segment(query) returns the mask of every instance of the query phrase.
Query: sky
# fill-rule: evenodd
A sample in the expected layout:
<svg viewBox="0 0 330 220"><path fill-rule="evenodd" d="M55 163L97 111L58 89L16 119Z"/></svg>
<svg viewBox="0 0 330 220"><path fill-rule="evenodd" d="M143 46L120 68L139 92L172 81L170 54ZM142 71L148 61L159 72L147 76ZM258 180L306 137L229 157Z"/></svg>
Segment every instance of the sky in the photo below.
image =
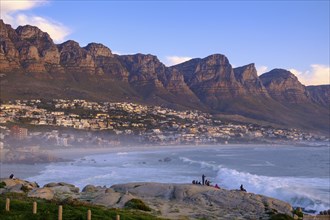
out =
<svg viewBox="0 0 330 220"><path fill-rule="evenodd" d="M329 66L330 54L330 30L329 17L330 9L329 0L277 1L189 1L185 0L139 1L87 1L41 0L36 1L28 0L0 0L1 19L15 27L28 24L37 26L42 30L49 33L55 43L61 43L70 39L77 41L82 47L91 42L102 43L111 49L113 53L122 55L140 53L156 55L160 61L169 66L194 58L203 58L209 55L217 53L226 55L234 67L242 66L251 63L255 63L259 75L275 68L281 68L289 70L296 75L304 85L330 84L330 70Z"/></svg>

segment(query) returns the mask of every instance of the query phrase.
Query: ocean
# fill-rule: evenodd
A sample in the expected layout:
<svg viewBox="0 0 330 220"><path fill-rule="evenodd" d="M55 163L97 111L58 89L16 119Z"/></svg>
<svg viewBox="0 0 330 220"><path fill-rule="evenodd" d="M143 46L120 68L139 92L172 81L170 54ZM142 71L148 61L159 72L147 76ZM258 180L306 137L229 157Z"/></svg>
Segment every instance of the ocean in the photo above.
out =
<svg viewBox="0 0 330 220"><path fill-rule="evenodd" d="M238 189L242 183L248 192L265 195L289 202L293 207L301 207L310 212L317 212L330 209L330 147L267 146L248 146L223 146L166 148L154 150L118 152L87 156L77 159L72 162L53 163L46 166L38 175L26 178L31 181L35 181L40 185L52 182L69 182L81 188L89 184L109 187L113 184L131 182L190 183L194 180L200 181L203 173L212 184L217 184L221 187L227 189Z"/></svg>

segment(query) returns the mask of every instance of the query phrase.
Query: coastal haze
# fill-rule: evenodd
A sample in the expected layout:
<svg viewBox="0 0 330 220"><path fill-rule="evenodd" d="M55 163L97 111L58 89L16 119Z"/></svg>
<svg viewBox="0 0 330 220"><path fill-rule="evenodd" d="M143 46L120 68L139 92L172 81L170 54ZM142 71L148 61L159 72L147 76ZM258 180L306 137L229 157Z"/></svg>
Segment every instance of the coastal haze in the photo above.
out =
<svg viewBox="0 0 330 220"><path fill-rule="evenodd" d="M22 1L20 8L15 11L16 6L1 2L0 37L0 166L0 178L9 185L16 179L25 179L31 188L27 195L33 197L42 197L42 189L54 193L46 199L63 199L57 191L68 183L73 197L85 202L84 192L76 192L75 186L82 190L87 185L101 186L90 191L98 194L99 201L89 200L92 204L100 204L110 208L123 208L122 204L113 204L105 198L110 190L120 200L125 201L132 197L140 198L152 206L156 215L176 219L180 217L219 219L237 218L250 219L271 217L269 204L273 204L277 212L292 215L292 207L301 208L304 213L316 215L330 209L330 106L329 63L324 63L326 55L313 57L312 71L300 72L287 64L273 47L274 52L278 58L271 60L277 65L280 59L284 66L260 67L257 59L237 66L237 60L246 60L228 50L205 53L210 46L205 39L205 50L200 48L200 54L191 53L186 57L170 56L167 62L159 45L159 56L153 49L145 53L145 48L132 54L119 53L106 46L106 42L94 43L94 39L84 39L74 34L78 39L69 39L69 31L60 36L63 25L55 22L44 25L35 21L51 22L43 18L26 20L24 24L18 23L19 11L30 10L37 6L31 1ZM192 180L202 181L203 174L212 185L197 189ZM184 187L183 195L161 190ZM247 214L238 213L235 203L240 200ZM11 192L18 187L10 186L0 188L0 193ZM200 214L184 210L194 206L201 207ZM180 209L169 211L168 205L174 200ZM228 200L228 207L220 202L217 192L222 195L221 199ZM51 2L48 9L65 3ZM161 3L162 5L173 4L179 8L185 3ZM213 214L223 209L230 214ZM150 192L141 190L150 183ZM295 44L286 49L290 55ZM301 65L292 56L293 65ZM213 193L215 183L221 188ZM239 189L242 183L248 194ZM41 7L51 1L40 1ZM295 3L304 11L303 3ZM251 53L251 57L267 60ZM57 36L50 28L57 27ZM140 30L136 30L137 38L141 37ZM120 9L122 3L112 3ZM207 3L218 7L219 2ZM33 181L44 188L34 187ZM82 10L90 2L82 3ZM265 51L265 58L273 51ZM152 200L158 196L166 200ZM213 20L209 24L221 25ZM258 206L258 212L250 208ZM111 4L103 2L95 5ZM8 178L13 173L14 180ZM216 210L210 211L209 205ZM197 48L199 44L190 44ZM195 2L188 7L195 7ZM197 40L192 36L191 41ZM329 10L325 15L329 17Z"/></svg>

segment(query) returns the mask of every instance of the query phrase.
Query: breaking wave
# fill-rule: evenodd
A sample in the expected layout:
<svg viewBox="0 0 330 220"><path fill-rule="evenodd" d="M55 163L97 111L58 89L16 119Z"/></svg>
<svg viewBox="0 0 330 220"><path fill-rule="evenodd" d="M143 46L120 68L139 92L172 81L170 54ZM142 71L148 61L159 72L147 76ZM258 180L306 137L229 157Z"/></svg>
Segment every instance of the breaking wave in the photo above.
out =
<svg viewBox="0 0 330 220"><path fill-rule="evenodd" d="M330 209L330 187L329 178L317 178L295 177L273 177L253 174L246 172L242 172L219 165L214 164L204 161L193 160L186 157L179 157L185 163L198 165L202 168L210 168L217 171L214 182L219 184L222 187L226 189L238 189L242 183L247 190L247 191L253 193L264 195L282 200L288 202L294 207L303 207L305 211L316 212ZM276 166L273 164L266 161L266 166ZM261 166L262 164L256 164L253 166Z"/></svg>

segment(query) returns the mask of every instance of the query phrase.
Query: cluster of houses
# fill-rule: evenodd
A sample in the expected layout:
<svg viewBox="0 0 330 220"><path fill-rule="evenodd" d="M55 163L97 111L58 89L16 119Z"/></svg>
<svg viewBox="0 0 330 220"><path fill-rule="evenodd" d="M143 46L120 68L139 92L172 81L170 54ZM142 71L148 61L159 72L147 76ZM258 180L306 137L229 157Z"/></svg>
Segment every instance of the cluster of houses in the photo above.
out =
<svg viewBox="0 0 330 220"><path fill-rule="evenodd" d="M20 139L28 138L40 139L50 141L56 145L61 146L72 146L76 144L118 145L124 140L132 138L135 143L146 144L199 144L228 143L257 143L285 141L305 142L306 141L329 141L329 137L321 136L316 136L293 129L281 129L269 127L264 127L252 124L224 123L218 119L209 114L198 111L179 111L157 106L149 106L131 103L90 102L85 100L70 100L56 99L51 101L33 100L18 100L2 104L0 107L0 125L4 135L0 136L0 147L4 145L5 136ZM68 129L86 132L80 135L68 131ZM32 126L34 130L28 132L27 128Z"/></svg>

